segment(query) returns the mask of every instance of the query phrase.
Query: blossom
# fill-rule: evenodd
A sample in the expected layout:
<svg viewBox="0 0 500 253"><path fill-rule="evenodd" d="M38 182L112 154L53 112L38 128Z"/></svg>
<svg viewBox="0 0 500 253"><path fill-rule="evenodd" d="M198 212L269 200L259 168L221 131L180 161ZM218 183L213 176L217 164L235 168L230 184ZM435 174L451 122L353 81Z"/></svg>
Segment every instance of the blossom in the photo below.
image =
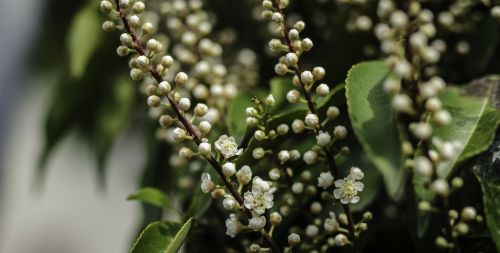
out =
<svg viewBox="0 0 500 253"><path fill-rule="evenodd" d="M206 173L203 173L201 177L202 182L201 185L201 189L204 193L208 193L214 190L215 186L214 182L211 179L211 178L210 174Z"/></svg>
<svg viewBox="0 0 500 253"><path fill-rule="evenodd" d="M332 185L334 178L331 172L322 172L318 178L318 187L323 187L321 188L325 189Z"/></svg>
<svg viewBox="0 0 500 253"><path fill-rule="evenodd" d="M240 226L235 214L231 213L229 217L225 222L226 228L226 235L227 235L233 238L239 233Z"/></svg>
<svg viewBox="0 0 500 253"><path fill-rule="evenodd" d="M267 181L262 180L260 177L254 177L252 184L252 188L251 192L247 191L244 195L244 203L245 207L252 210L255 214L260 215L264 214L267 209L271 208L274 204L274 198L273 194L277 188L271 186L271 184Z"/></svg>
<svg viewBox="0 0 500 253"><path fill-rule="evenodd" d="M324 222L324 229L329 232L332 232L336 230L339 226L339 224L337 220L334 212L330 212L329 214L330 218L326 218Z"/></svg>
<svg viewBox="0 0 500 253"><path fill-rule="evenodd" d="M342 204L355 203L359 202L359 199L358 192L362 191L364 187L363 183L359 182L357 182L355 177L351 175L347 176L349 177L335 181L334 186L338 188L334 190L334 194L335 198L340 199L340 200Z"/></svg>
<svg viewBox="0 0 500 253"><path fill-rule="evenodd" d="M356 180L360 180L364 177L364 173L362 171L359 167L351 167L349 174L352 177Z"/></svg>
<svg viewBox="0 0 500 253"><path fill-rule="evenodd" d="M238 145L237 145L234 137L228 137L227 135L223 135L219 137L219 138L215 143L215 145L216 149L220 151L222 155L226 158L230 158L234 156L239 155L242 153L243 149L238 149Z"/></svg>

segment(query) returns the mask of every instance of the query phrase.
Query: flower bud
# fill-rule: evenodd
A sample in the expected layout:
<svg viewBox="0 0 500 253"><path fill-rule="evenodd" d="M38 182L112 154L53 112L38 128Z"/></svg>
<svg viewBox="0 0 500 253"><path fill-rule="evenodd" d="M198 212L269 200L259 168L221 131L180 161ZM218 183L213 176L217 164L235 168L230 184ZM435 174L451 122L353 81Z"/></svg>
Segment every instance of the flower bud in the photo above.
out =
<svg viewBox="0 0 500 253"><path fill-rule="evenodd" d="M190 109L191 103L189 99L187 98L181 98L179 101L179 109L182 111L188 111Z"/></svg>
<svg viewBox="0 0 500 253"><path fill-rule="evenodd" d="M145 5L143 2L139 1L138 1L133 4L132 9L134 13L138 14L142 13L145 9Z"/></svg>
<svg viewBox="0 0 500 253"><path fill-rule="evenodd" d="M203 117L208 111L208 106L202 103L199 103L195 106L194 111L195 115L198 117Z"/></svg>
<svg viewBox="0 0 500 253"><path fill-rule="evenodd" d="M206 156L210 156L211 154L211 147L210 143L204 142L203 142L199 144L198 150L200 154Z"/></svg>
<svg viewBox="0 0 500 253"><path fill-rule="evenodd" d="M180 158L185 159L191 159L193 155L193 153L191 149L186 147L184 147L179 150L179 154Z"/></svg>
<svg viewBox="0 0 500 253"><path fill-rule="evenodd" d="M236 174L237 179L239 184L241 185L245 185L249 183L252 179L252 172L249 166L246 165L242 167L241 168Z"/></svg>
<svg viewBox="0 0 500 253"><path fill-rule="evenodd" d="M317 115L310 113L306 115L305 120L306 125L310 127L315 128L319 125L319 119Z"/></svg>
<svg viewBox="0 0 500 253"><path fill-rule="evenodd" d="M236 171L235 164L230 162L226 162L228 163L223 164L222 169L223 174L228 177L230 177L236 173Z"/></svg>
<svg viewBox="0 0 500 253"><path fill-rule="evenodd" d="M263 158L265 154L265 152L263 148L259 147L257 148L256 148L252 151L252 155L254 159L258 160Z"/></svg>
<svg viewBox="0 0 500 253"><path fill-rule="evenodd" d="M447 182L445 180L441 179L436 179L432 184L432 189L438 194L443 196L447 196L449 193L449 186Z"/></svg>
<svg viewBox="0 0 500 253"><path fill-rule="evenodd" d="M137 81L142 80L144 77L144 72L140 69L136 68L132 68L130 72L130 76L132 80Z"/></svg>
<svg viewBox="0 0 500 253"><path fill-rule="evenodd" d="M434 117L434 122L435 122L437 126L445 126L451 123L452 119L452 117L450 113L446 110L439 110L433 115Z"/></svg>
<svg viewBox="0 0 500 253"><path fill-rule="evenodd" d="M304 84L308 86L313 84L314 80L313 74L309 71L303 71L301 74L301 80Z"/></svg>
<svg viewBox="0 0 500 253"><path fill-rule="evenodd" d="M288 133L289 129L288 125L284 124L280 124L277 128L277 131L279 135L284 135Z"/></svg>
<svg viewBox="0 0 500 253"><path fill-rule="evenodd" d="M167 128L171 126L173 122L173 120L171 116L169 115L162 115L159 119L159 123L162 127Z"/></svg>
<svg viewBox="0 0 500 253"><path fill-rule="evenodd" d="M270 96L267 96L264 102L267 106L274 106L275 102L275 100L272 94L268 95Z"/></svg>
<svg viewBox="0 0 500 253"><path fill-rule="evenodd" d="M103 22L102 27L103 31L107 32L111 32L114 31L115 27L115 23L112 21L106 20L108 21Z"/></svg>
<svg viewBox="0 0 500 253"><path fill-rule="evenodd" d="M289 160L290 159L290 155L288 151L287 150L283 150L278 153L278 159L280 162L282 164Z"/></svg>
<svg viewBox="0 0 500 253"><path fill-rule="evenodd" d="M144 34L149 34L153 33L154 29L154 27L152 23L148 22L147 22L143 24L141 28Z"/></svg>
<svg viewBox="0 0 500 253"><path fill-rule="evenodd" d="M138 66L142 68L145 68L149 66L149 62L150 62L148 58L146 56L142 55L138 57L137 57L135 61Z"/></svg>
<svg viewBox="0 0 500 253"><path fill-rule="evenodd" d="M282 215L277 212L272 212L270 215L270 221L272 225L276 226L281 224L282 220Z"/></svg>
<svg viewBox="0 0 500 253"><path fill-rule="evenodd" d="M316 89L316 94L321 97L327 96L329 94L330 90L327 84L321 83L323 84L318 85Z"/></svg>
<svg viewBox="0 0 500 253"><path fill-rule="evenodd" d="M328 118L332 120L337 118L340 114L340 112L338 108L334 106L329 106L331 107L328 107L326 114Z"/></svg>
<svg viewBox="0 0 500 253"><path fill-rule="evenodd" d="M211 124L207 121L201 121L199 124L199 129L202 134L205 135L209 133L211 129Z"/></svg>
<svg viewBox="0 0 500 253"><path fill-rule="evenodd" d="M287 97L288 102L292 103L296 103L300 101L300 92L298 90L292 89L294 90L290 90L287 94L286 99Z"/></svg>
<svg viewBox="0 0 500 253"><path fill-rule="evenodd" d="M314 67L312 72L313 74L314 80L322 80L324 77L326 73L325 69L322 67Z"/></svg>
<svg viewBox="0 0 500 253"><path fill-rule="evenodd" d="M463 208L461 212L461 218L465 221L471 221L475 219L477 215L477 212L475 208L470 206Z"/></svg>
<svg viewBox="0 0 500 253"><path fill-rule="evenodd" d="M172 67L170 66L172 65L174 61L172 57L169 55L165 56L163 56L161 60L161 64L166 68Z"/></svg>
<svg viewBox="0 0 500 253"><path fill-rule="evenodd" d="M310 51L312 49L313 45L313 43L311 39L307 38L306 38L302 40L301 47L304 51Z"/></svg>
<svg viewBox="0 0 500 253"><path fill-rule="evenodd" d="M277 63L279 64L276 64L274 69L276 74L283 76L287 74L288 72L288 67L287 65L282 63Z"/></svg>
<svg viewBox="0 0 500 253"><path fill-rule="evenodd" d="M345 138L347 135L347 129L343 126L340 125L335 127L333 133L336 139L340 140Z"/></svg>
<svg viewBox="0 0 500 253"><path fill-rule="evenodd" d="M148 106L155 108L160 106L162 101L161 101L160 97L156 96L157 95L153 95L148 97L147 102Z"/></svg>
<svg viewBox="0 0 500 253"><path fill-rule="evenodd" d="M110 1L104 0L100 2L100 8L103 13L108 13L112 11L113 9L113 5Z"/></svg>
<svg viewBox="0 0 500 253"><path fill-rule="evenodd" d="M298 119L295 119L292 124L292 129L294 133L299 134L297 133L302 133L304 131L305 127L305 125L303 121Z"/></svg>
<svg viewBox="0 0 500 253"><path fill-rule="evenodd" d="M159 90L161 93L166 95L167 94L171 91L171 85L166 81L162 81L158 86Z"/></svg>
<svg viewBox="0 0 500 253"><path fill-rule="evenodd" d="M306 164L311 165L315 163L317 159L318 154L314 151L311 150L307 151L306 151L303 156L303 159Z"/></svg>
<svg viewBox="0 0 500 253"><path fill-rule="evenodd" d="M255 140L256 138L258 141L262 141L266 139L267 137L265 133L261 130L256 130L254 133Z"/></svg>
<svg viewBox="0 0 500 253"><path fill-rule="evenodd" d="M299 235L295 233L293 233L288 236L288 241L289 245L293 247L293 246L297 246L301 241L301 239Z"/></svg>
<svg viewBox="0 0 500 253"><path fill-rule="evenodd" d="M180 86L182 86L187 83L188 79L188 75L187 74L183 72L180 72L176 74L175 79L175 83Z"/></svg>

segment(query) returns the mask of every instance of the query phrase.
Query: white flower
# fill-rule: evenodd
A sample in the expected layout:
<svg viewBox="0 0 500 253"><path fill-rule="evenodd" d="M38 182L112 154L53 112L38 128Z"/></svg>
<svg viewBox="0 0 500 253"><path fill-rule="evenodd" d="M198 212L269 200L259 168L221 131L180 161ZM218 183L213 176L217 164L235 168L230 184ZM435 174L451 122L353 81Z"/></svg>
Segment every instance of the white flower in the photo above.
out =
<svg viewBox="0 0 500 253"><path fill-rule="evenodd" d="M345 246L349 241L347 237L343 234L337 234L334 239L334 244L339 247Z"/></svg>
<svg viewBox="0 0 500 253"><path fill-rule="evenodd" d="M340 199L341 203L344 204L353 203L357 203L359 200L358 192L362 191L364 187L363 183L359 182L357 182L355 178L351 176L346 177L346 178L335 181L335 186L338 188L334 190L334 194L335 198Z"/></svg>
<svg viewBox="0 0 500 253"><path fill-rule="evenodd" d="M319 145L325 147L329 145L331 141L331 137L329 133L328 132L320 131L319 130L319 134L316 137L318 146Z"/></svg>
<svg viewBox="0 0 500 253"><path fill-rule="evenodd" d="M332 185L334 178L331 172L322 172L318 178L318 187L323 187L321 188L325 189Z"/></svg>
<svg viewBox="0 0 500 253"><path fill-rule="evenodd" d="M248 227L253 230L256 231L258 231L264 227L266 223L266 218L263 216L254 216L256 217L252 217L249 221L249 223Z"/></svg>
<svg viewBox="0 0 500 253"><path fill-rule="evenodd" d="M201 177L202 182L201 185L201 189L204 193L208 193L214 190L215 186L214 182L211 180L211 176L207 173L203 173Z"/></svg>
<svg viewBox="0 0 500 253"><path fill-rule="evenodd" d="M351 167L349 174L352 177L356 180L360 180L364 177L364 173L362 171L359 167Z"/></svg>
<svg viewBox="0 0 500 253"><path fill-rule="evenodd" d="M330 212L329 214L330 218L326 218L324 222L324 227L326 231L331 232L335 231L339 226L339 224L337 220L334 212Z"/></svg>
<svg viewBox="0 0 500 253"><path fill-rule="evenodd" d="M264 214L267 209L271 208L274 204L274 198L273 194L277 188L271 186L269 182L263 180L259 177L254 177L252 184L252 188L251 192L247 191L244 195L244 203L245 207L252 210L254 214L260 215Z"/></svg>
<svg viewBox="0 0 500 253"><path fill-rule="evenodd" d="M240 226L235 214L230 214L229 218L227 220L226 218L225 224L227 229L225 234L233 238L239 233Z"/></svg>
<svg viewBox="0 0 500 253"><path fill-rule="evenodd" d="M236 144L235 139L234 137L228 137L227 135L223 135L219 137L219 138L215 143L215 145L216 149L220 151L222 155L226 158L230 158L234 156L239 155L242 153L243 149L238 149L238 145Z"/></svg>
<svg viewBox="0 0 500 253"><path fill-rule="evenodd" d="M249 183L251 181L252 177L252 172L250 167L246 165L245 164L236 174L236 176L239 184L241 185L245 185Z"/></svg>

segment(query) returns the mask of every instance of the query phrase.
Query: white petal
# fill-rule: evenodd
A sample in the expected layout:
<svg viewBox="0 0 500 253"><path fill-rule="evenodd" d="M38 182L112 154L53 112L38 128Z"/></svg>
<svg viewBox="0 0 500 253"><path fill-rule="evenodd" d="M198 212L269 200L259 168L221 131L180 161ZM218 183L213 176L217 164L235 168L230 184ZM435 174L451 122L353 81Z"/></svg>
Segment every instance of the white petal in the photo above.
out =
<svg viewBox="0 0 500 253"><path fill-rule="evenodd" d="M338 179L340 180L336 180L334 184L335 184L336 187L342 187L345 183L346 182L342 179Z"/></svg>
<svg viewBox="0 0 500 253"><path fill-rule="evenodd" d="M335 189L333 193L334 193L334 197L338 199L340 199L341 195L340 193L340 189Z"/></svg>
<svg viewBox="0 0 500 253"><path fill-rule="evenodd" d="M360 182L355 182L357 183L353 183L355 184L353 185L356 190L358 191L362 191L364 188L364 184Z"/></svg>
<svg viewBox="0 0 500 253"><path fill-rule="evenodd" d="M360 197L358 196L356 196L352 198L350 202L354 204L354 203L358 203L360 199Z"/></svg>

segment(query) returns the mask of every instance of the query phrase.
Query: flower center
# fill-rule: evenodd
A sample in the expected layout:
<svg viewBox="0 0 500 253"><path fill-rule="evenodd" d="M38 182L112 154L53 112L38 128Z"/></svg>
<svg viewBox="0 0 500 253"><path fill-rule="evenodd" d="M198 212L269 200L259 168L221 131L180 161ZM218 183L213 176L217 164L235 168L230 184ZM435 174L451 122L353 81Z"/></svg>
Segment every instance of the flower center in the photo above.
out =
<svg viewBox="0 0 500 253"><path fill-rule="evenodd" d="M341 197L344 198L350 199L356 196L357 195L357 191L354 186L354 182L350 180L347 180L341 188Z"/></svg>

